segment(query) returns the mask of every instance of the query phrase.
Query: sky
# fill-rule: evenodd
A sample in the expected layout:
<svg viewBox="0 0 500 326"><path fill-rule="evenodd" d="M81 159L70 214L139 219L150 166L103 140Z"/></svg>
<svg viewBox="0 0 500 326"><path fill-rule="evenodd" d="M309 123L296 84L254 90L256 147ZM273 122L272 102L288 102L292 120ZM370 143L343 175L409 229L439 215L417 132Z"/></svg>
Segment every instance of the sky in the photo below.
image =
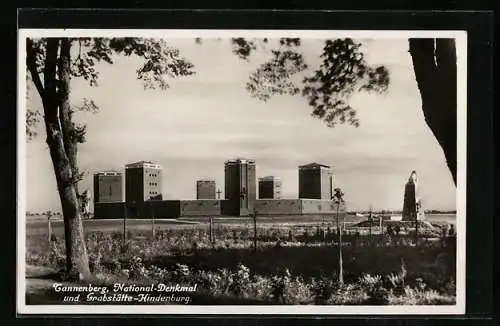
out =
<svg viewBox="0 0 500 326"><path fill-rule="evenodd" d="M79 166L87 173L80 187L92 190L92 174L104 170L123 170L125 164L142 160L154 161L162 165L164 199L195 199L197 178L215 178L218 188L224 191L224 162L230 158L242 157L256 160L257 176L275 175L282 178L282 198L298 198L298 166L312 162L330 165L333 169L335 186L343 188L349 209L358 210L402 209L404 188L412 170L416 170L419 178L424 209L456 209L456 190L441 149L425 122L406 39L380 39L360 40L368 64L383 64L388 68L391 80L388 91L384 94L356 93L349 102L356 110L361 123L359 128L344 124L329 129L325 123L311 116L312 110L301 96L278 96L267 102L251 98L244 88L250 74L270 56L268 50L259 50L246 63L232 53L229 40L204 40L200 46L191 39L172 39L169 43L180 50L181 55L194 64L195 75L172 80L168 90L146 90L136 76L136 70L142 62L137 58L116 57L113 64L99 64L99 86L90 88L85 81L73 79L71 86L72 101L77 105L85 97L93 99L100 109L98 113L80 112L75 116L78 121L87 124L87 141L79 147ZM61 211L54 174L42 124L39 124L39 136L27 144L27 210L34 212L50 209ZM302 50L310 68L318 67L322 40L303 40ZM27 104L30 108L41 108L40 98L32 86Z"/></svg>

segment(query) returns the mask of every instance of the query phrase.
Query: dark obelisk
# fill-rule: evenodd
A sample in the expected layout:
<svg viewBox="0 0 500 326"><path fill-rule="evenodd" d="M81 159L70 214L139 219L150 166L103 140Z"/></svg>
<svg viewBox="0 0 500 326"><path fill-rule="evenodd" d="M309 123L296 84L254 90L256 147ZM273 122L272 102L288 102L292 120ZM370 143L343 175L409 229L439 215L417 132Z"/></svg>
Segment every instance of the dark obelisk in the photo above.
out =
<svg viewBox="0 0 500 326"><path fill-rule="evenodd" d="M416 171L412 171L408 181L405 186L403 209L402 220L408 221L423 220L424 218L423 210L421 206L421 200L419 195L418 182Z"/></svg>

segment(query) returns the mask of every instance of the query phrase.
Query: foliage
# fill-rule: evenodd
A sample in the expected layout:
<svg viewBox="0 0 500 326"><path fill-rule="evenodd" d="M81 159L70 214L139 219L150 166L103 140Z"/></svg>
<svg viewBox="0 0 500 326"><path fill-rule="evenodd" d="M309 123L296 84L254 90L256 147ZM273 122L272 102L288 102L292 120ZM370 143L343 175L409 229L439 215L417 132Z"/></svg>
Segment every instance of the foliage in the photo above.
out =
<svg viewBox="0 0 500 326"><path fill-rule="evenodd" d="M27 109L26 114L26 130L27 140L31 140L36 137L38 133L36 129L37 124L41 121L41 115L40 111L37 110Z"/></svg>
<svg viewBox="0 0 500 326"><path fill-rule="evenodd" d="M301 91L290 77L307 68L302 55L290 50L279 51L277 50L273 50L271 59L259 67L255 72L250 75L250 80L247 84L246 88L252 96L261 100L266 101L270 99L272 94L276 94L283 95L288 94L293 95L297 94Z"/></svg>
<svg viewBox="0 0 500 326"><path fill-rule="evenodd" d="M357 249L346 249L346 257L357 257L361 260L383 253L384 261L380 266L396 266L392 269L376 270L364 263L358 267L368 272L359 274L354 270L356 262L346 265L346 281L342 286L337 282L335 265L324 271L319 259L323 261L331 247L318 239L317 243L308 245L298 242L289 247L275 249L271 241L266 249L265 242L259 242L259 251L255 254L251 249L252 239L233 243L233 231L227 227L224 240L217 240L214 247L209 243L207 231L191 229L171 229L158 231L156 239L151 239L142 231L133 232L124 246L122 235L118 232L88 232L86 243L93 273L97 275L108 275L132 282L153 282L195 284L211 296L232 296L236 298L256 299L271 303L288 304L448 304L454 300L456 292L453 273L447 278L434 274L423 273L405 262L390 264L391 257L403 257L405 249L419 262L422 258L416 255L414 246L409 245L406 249L390 244L386 247L364 247ZM64 241L59 237L49 245L44 237L35 234L29 237L27 264L50 266L64 268ZM277 250L276 254L284 257L285 264L272 265L271 261L278 257L267 254ZM441 250L437 241L419 249L432 252ZM320 274L308 274L304 268L297 268L300 263L308 265L313 264L312 270L319 270ZM272 236L277 230L273 229L269 232L261 229L263 238ZM195 249L187 239L194 239L198 244ZM225 264L217 256L228 254ZM214 269L205 264L206 256L213 264ZM286 228L281 235L289 237ZM234 266L235 258L239 257L239 263ZM235 256L229 253L238 250Z"/></svg>
<svg viewBox="0 0 500 326"><path fill-rule="evenodd" d="M83 201L78 189L78 182L84 177L78 168L78 144L85 142L86 126L76 123L73 118L75 109L93 112L97 111L97 105L90 99L84 98L82 105L72 107L71 86L71 79L81 78L87 81L90 86L97 86L99 74L97 63L102 62L112 64L114 56L120 54L127 56L135 55L143 59L143 65L136 70L137 78L143 82L145 89L158 88L165 91L169 86L169 79L193 74L191 63L180 57L178 49L172 48L163 39L123 38L43 38L37 39L27 38L26 43L26 68L43 104L44 119L48 145L53 165L62 207L68 207L64 211L64 220L66 228L66 273L73 278L90 278L91 270L83 233L80 208ZM27 132L29 138L35 135L36 124L39 120L35 114L28 110Z"/></svg>
<svg viewBox="0 0 500 326"><path fill-rule="evenodd" d="M213 230L215 237L214 244L210 241L207 229L199 228L158 229L153 240L149 230L137 230L129 228L127 237L128 241L124 244L122 232L116 231L92 231L87 234L87 246L90 253L101 250L107 256L118 257L132 253L148 256L161 255L186 252L194 254L214 249L249 249L253 240L253 233L248 231L252 226L228 225L216 225ZM281 250L288 250L294 248L309 248L335 247L337 238L335 229L331 223L324 223L287 226L267 226L263 224L257 228L258 249L275 248L279 238ZM415 247L415 238L411 230L396 237L381 238L378 228L373 229L370 238L367 227L347 226L346 232L343 236L343 243L348 253L355 242L361 251L381 250L385 247L394 248L390 250L409 250ZM440 242L441 234L437 232L428 235L433 236L419 245L423 251L453 245L454 237L446 237ZM37 251L47 251L46 231L38 232L29 234L29 249ZM56 245L64 251L64 243L60 237L61 233L59 231ZM419 237L424 237L419 231ZM233 241L236 235L238 241Z"/></svg>
<svg viewBox="0 0 500 326"><path fill-rule="evenodd" d="M344 202L344 195L345 195L341 188L335 188L334 190L333 199L335 203L340 204Z"/></svg>
<svg viewBox="0 0 500 326"><path fill-rule="evenodd" d="M97 64L102 62L112 64L117 56L137 56L143 59L143 63L136 71L138 79L142 81L145 89L152 89L157 88L164 90L169 89L169 80L175 78L194 74L194 65L179 55L179 49L171 47L164 39L125 38L70 38L71 55L70 72L72 78L80 78L86 80L90 86L98 86L99 73ZM27 66L31 73L31 80L38 85L38 91L43 100L44 95L42 82L40 78L45 71L47 48L47 38L28 39L27 46ZM92 99L83 98L80 103L72 106L72 111L85 111L94 113L98 111L98 106ZM28 110L27 117L27 125L30 129L27 133L31 137L36 136L32 129L40 120L37 111ZM78 126L80 133L84 134L84 126Z"/></svg>
<svg viewBox="0 0 500 326"><path fill-rule="evenodd" d="M360 123L354 108L349 105L349 101L354 93L362 91L381 93L387 91L390 80L389 72L385 66L371 66L367 63L361 50L361 45L350 38L325 40L320 58L322 63L308 76L303 77L301 82L297 82L297 78L300 73L305 73L309 66L300 51L301 39L281 38L277 49L271 50L271 58L263 64L251 75L247 85L247 89L253 97L266 101L275 95L293 95L300 94L305 97L313 110L312 116L324 121L330 128L338 124L348 123L357 127ZM233 52L243 59L248 60L252 52L258 49L263 42L267 44L267 40L249 40L242 38L232 39L233 45Z"/></svg>
<svg viewBox="0 0 500 326"><path fill-rule="evenodd" d="M250 77L247 88L252 96L265 101L269 100L273 95L300 94L307 99L309 105L312 109L312 116L324 121L328 127L346 123L358 127L360 123L356 111L349 103L353 94L362 91L380 93L386 92L390 83L389 70L383 66L371 66L365 60L360 44L349 38L325 40L320 58L322 62L311 75L303 77L301 82L296 82L300 75L305 74L308 66L300 52L301 39L280 39L280 47L272 52L271 58L254 72ZM422 99L422 108L426 122L443 149L449 169L456 185L456 111L457 107L456 96L456 51L454 39L426 39L418 38L409 40L409 51L411 55L416 79ZM233 52L247 61L250 54L258 48L259 43L267 43L267 39L260 41L233 38Z"/></svg>

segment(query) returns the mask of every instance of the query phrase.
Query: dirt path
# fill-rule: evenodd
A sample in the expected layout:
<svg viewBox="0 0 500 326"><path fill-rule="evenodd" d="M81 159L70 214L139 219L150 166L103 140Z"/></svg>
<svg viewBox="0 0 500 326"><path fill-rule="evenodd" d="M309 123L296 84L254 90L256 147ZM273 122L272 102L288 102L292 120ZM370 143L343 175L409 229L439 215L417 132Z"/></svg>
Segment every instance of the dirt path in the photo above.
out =
<svg viewBox="0 0 500 326"><path fill-rule="evenodd" d="M56 303L55 301L51 300L47 294L51 292L54 282L54 277L58 271L52 268L28 265L26 267L26 277L25 281L26 286L25 290L26 294L26 304L38 304L43 303L45 304Z"/></svg>

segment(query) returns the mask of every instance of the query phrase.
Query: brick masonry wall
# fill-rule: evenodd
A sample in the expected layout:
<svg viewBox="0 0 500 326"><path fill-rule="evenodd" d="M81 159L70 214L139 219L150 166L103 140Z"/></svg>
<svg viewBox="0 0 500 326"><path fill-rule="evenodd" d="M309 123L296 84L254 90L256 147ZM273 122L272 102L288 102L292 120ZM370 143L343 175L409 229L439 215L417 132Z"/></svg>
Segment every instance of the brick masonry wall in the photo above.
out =
<svg viewBox="0 0 500 326"><path fill-rule="evenodd" d="M180 200L154 200L146 202L141 206L143 207L141 211L142 214L141 217L146 218L152 218L153 214L155 218L178 218L180 215Z"/></svg>
<svg viewBox="0 0 500 326"><path fill-rule="evenodd" d="M106 219L106 218L110 219L123 218L125 213L125 202L116 202L112 203L94 203L94 218L97 219Z"/></svg>
<svg viewBox="0 0 500 326"><path fill-rule="evenodd" d="M300 215L301 209L301 205L300 200L296 199L264 199L256 201L255 206L259 215Z"/></svg>
<svg viewBox="0 0 500 326"><path fill-rule="evenodd" d="M301 201L301 211L303 215L310 214L336 214L337 210L337 205L333 201L325 200L303 199ZM345 213L346 208L345 205L341 205L338 212Z"/></svg>
<svg viewBox="0 0 500 326"><path fill-rule="evenodd" d="M149 219L153 217L153 211L155 218L176 218L184 216L219 216L224 215L237 216L224 210L226 201L222 200L161 200L157 201L149 201L127 206L127 218L140 218ZM321 214L334 215L337 211L337 206L331 201L326 201L310 199L267 199L265 200L256 200L255 205L258 215L267 216L272 216L289 215L293 216L302 215L323 215ZM95 218L124 218L125 203L120 203L97 203L94 210ZM345 205L341 205L339 212L341 216L345 216L346 209Z"/></svg>
<svg viewBox="0 0 500 326"><path fill-rule="evenodd" d="M217 216L221 215L221 200L180 200L180 216Z"/></svg>

